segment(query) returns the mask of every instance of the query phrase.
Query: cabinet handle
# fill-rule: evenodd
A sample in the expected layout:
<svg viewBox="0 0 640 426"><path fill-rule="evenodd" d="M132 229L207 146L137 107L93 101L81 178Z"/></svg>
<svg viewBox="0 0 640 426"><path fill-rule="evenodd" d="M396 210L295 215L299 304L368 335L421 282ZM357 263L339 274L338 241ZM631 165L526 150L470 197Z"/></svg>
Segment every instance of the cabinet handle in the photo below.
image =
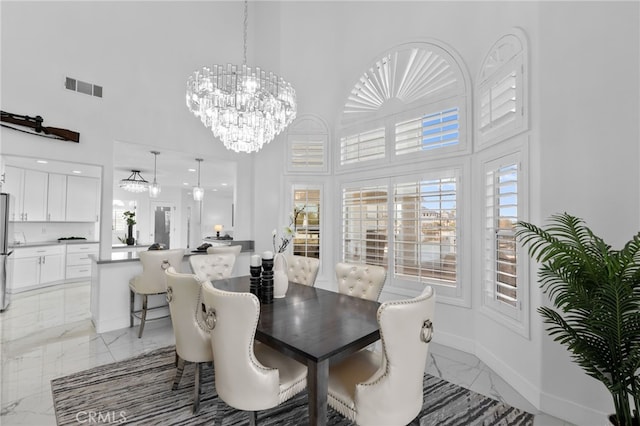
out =
<svg viewBox="0 0 640 426"><path fill-rule="evenodd" d="M25 221L29 220L28 219L28 213L23 214L25 215Z"/></svg>
<svg viewBox="0 0 640 426"><path fill-rule="evenodd" d="M38 261L39 266L42 262L42 257L39 257L38 260Z"/></svg>
<svg viewBox="0 0 640 426"><path fill-rule="evenodd" d="M49 212L47 215L47 220L50 221L51 220L50 217L51 219L51 215Z"/></svg>
<svg viewBox="0 0 640 426"><path fill-rule="evenodd" d="M45 264L46 262L46 258L44 255L42 258L42 264Z"/></svg>

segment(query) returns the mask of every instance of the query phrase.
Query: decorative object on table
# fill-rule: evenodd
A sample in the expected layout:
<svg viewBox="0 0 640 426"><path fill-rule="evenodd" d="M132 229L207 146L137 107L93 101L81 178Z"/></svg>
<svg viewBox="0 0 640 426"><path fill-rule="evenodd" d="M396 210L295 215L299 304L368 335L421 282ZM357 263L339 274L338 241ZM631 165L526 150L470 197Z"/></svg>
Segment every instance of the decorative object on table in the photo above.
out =
<svg viewBox="0 0 640 426"><path fill-rule="evenodd" d="M157 155L161 154L160 153L159 151L150 151L154 156L154 176L153 183L148 187L149 191L149 197L152 198L157 198L160 192L161 192L161 188L157 181L156 177L157 173Z"/></svg>
<svg viewBox="0 0 640 426"><path fill-rule="evenodd" d="M219 224L215 224L217 225L214 225L214 230L216 233L216 238L220 239L220 233L223 229L223 225Z"/></svg>
<svg viewBox="0 0 640 426"><path fill-rule="evenodd" d="M277 229L272 230L272 239L273 249L275 253L283 253L288 247L292 239L296 232L297 228L297 221L298 217L304 210L306 206L303 206L301 209L295 208L292 214L290 214L290 221L289 225L283 228L283 234L278 237Z"/></svg>
<svg viewBox="0 0 640 426"><path fill-rule="evenodd" d="M259 297L260 293L262 268L261 265L262 260L260 255L252 255L250 261L250 292L255 295Z"/></svg>
<svg viewBox="0 0 640 426"><path fill-rule="evenodd" d="M250 153L259 151L263 145L270 142L295 119L297 107L295 91L289 83L271 72L268 73L258 67L252 69L246 66L247 48L248 2L244 1L243 66L227 64L226 68L221 65L215 65L211 68L207 67L197 71L187 80L186 104L192 113L223 142L226 148L233 151Z"/></svg>
<svg viewBox="0 0 640 426"><path fill-rule="evenodd" d="M212 245L208 243L204 243L202 244L196 248L195 252L201 252L206 253L208 248L211 247L212 247Z"/></svg>
<svg viewBox="0 0 640 426"><path fill-rule="evenodd" d="M192 189L193 195L193 199L196 201L202 201L204 196L204 190L200 185L200 180L201 162L204 160L201 158L197 158L195 159L198 163L198 177L197 186L193 187Z"/></svg>
<svg viewBox="0 0 640 426"><path fill-rule="evenodd" d="M543 316L549 335L567 347L576 363L590 376L602 382L613 398L616 415L609 418L612 424L623 426L638 425L640 412L640 309L640 233L635 234L620 250L614 250L587 227L582 219L564 213L550 216L551 225L544 228L525 222L518 222L516 235L524 245L528 245L529 255L541 264L538 274L540 286L557 310L547 306L538 307L538 312Z"/></svg>
<svg viewBox="0 0 640 426"><path fill-rule="evenodd" d="M277 253L274 257L274 265L273 286L274 284L273 297L276 298L281 298L285 297L288 287L288 272L287 274L288 267L286 258L285 254L281 253Z"/></svg>
<svg viewBox="0 0 640 426"><path fill-rule="evenodd" d="M149 250L166 250L167 248L164 244L155 242L157 243L155 243L151 244L148 249Z"/></svg>
<svg viewBox="0 0 640 426"><path fill-rule="evenodd" d="M267 304L273 302L274 282L274 275L273 268L274 264L273 253L269 251L265 251L262 256L262 269L260 290L259 294L259 298L262 302Z"/></svg>
<svg viewBox="0 0 640 426"><path fill-rule="evenodd" d="M272 242L274 251L276 254L274 260L274 297L279 298L283 298L286 294L288 287L288 283L287 260L283 253L288 247L296 232L298 216L303 212L306 206L299 209L296 207L290 217L290 222L288 226L284 227L282 235L278 237L277 228L272 231Z"/></svg>
<svg viewBox="0 0 640 426"><path fill-rule="evenodd" d="M121 180L119 184L120 188L130 192L139 193L147 191L149 183L140 174L140 170L132 170L131 175L127 178Z"/></svg>
<svg viewBox="0 0 640 426"><path fill-rule="evenodd" d="M135 212L129 211L124 211L123 215L126 221L127 227L127 233L126 244L129 245L133 245L135 244L135 240L133 237L133 226L137 223L135 219Z"/></svg>

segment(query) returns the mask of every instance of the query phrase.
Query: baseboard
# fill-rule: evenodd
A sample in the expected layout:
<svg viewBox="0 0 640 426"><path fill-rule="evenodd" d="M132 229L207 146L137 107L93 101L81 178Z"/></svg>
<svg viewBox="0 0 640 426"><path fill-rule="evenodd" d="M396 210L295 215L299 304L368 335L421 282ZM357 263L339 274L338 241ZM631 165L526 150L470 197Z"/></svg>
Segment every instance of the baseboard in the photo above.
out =
<svg viewBox="0 0 640 426"><path fill-rule="evenodd" d="M611 413L604 413L599 411L556 396L545 392L541 392L541 411L551 415L565 420L577 425L611 425L607 416L613 413L613 408Z"/></svg>
<svg viewBox="0 0 640 426"><path fill-rule="evenodd" d="M433 336L433 342L441 345L445 346L475 355L475 342L474 340L461 337L454 334L448 333L438 330Z"/></svg>
<svg viewBox="0 0 640 426"><path fill-rule="evenodd" d="M510 367L480 344L476 344L476 356L518 392L535 407L539 410L541 405L540 398L541 390L524 377L516 370Z"/></svg>
<svg viewBox="0 0 640 426"><path fill-rule="evenodd" d="M577 425L608 425L607 415L611 413L603 413L599 411L556 396L545 392L525 378L515 370L510 367L481 345L476 344L476 356L525 398L535 407L542 412Z"/></svg>

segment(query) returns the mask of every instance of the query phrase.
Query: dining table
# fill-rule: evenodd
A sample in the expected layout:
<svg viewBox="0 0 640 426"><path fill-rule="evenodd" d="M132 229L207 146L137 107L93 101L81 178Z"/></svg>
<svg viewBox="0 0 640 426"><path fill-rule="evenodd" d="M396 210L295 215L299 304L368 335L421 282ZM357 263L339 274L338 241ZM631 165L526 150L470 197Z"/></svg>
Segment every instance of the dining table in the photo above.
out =
<svg viewBox="0 0 640 426"><path fill-rule="evenodd" d="M261 303L258 323L255 336L257 340L306 365L308 369L307 380L309 425L325 425L327 421L327 400L329 365L379 340L380 336L377 314L379 302L359 298L319 288L299 284L290 281L285 297L275 298L269 303ZM250 276L241 276L212 281L213 286L222 290L237 292L250 292Z"/></svg>

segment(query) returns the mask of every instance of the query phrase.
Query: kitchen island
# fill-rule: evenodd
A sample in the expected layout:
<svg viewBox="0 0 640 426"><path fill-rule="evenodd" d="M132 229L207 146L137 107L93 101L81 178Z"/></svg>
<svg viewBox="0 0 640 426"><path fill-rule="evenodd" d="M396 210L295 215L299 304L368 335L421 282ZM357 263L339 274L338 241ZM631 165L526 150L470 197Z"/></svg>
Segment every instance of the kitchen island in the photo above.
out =
<svg viewBox="0 0 640 426"><path fill-rule="evenodd" d="M142 272L142 266L139 260L139 250L112 252L109 259L101 259L96 255L91 256L91 288L90 307L92 319L97 332L102 333L128 327L130 323L129 300L129 280ZM253 240L247 248L243 247L241 254L237 257L233 270L232 276L248 275L250 255L253 251ZM204 252L187 249L184 254L180 272L185 273L192 273L189 261L189 256L207 254ZM166 304L164 295L149 296L149 306L157 306ZM164 315L159 309L158 315ZM138 322L136 318L134 325Z"/></svg>

